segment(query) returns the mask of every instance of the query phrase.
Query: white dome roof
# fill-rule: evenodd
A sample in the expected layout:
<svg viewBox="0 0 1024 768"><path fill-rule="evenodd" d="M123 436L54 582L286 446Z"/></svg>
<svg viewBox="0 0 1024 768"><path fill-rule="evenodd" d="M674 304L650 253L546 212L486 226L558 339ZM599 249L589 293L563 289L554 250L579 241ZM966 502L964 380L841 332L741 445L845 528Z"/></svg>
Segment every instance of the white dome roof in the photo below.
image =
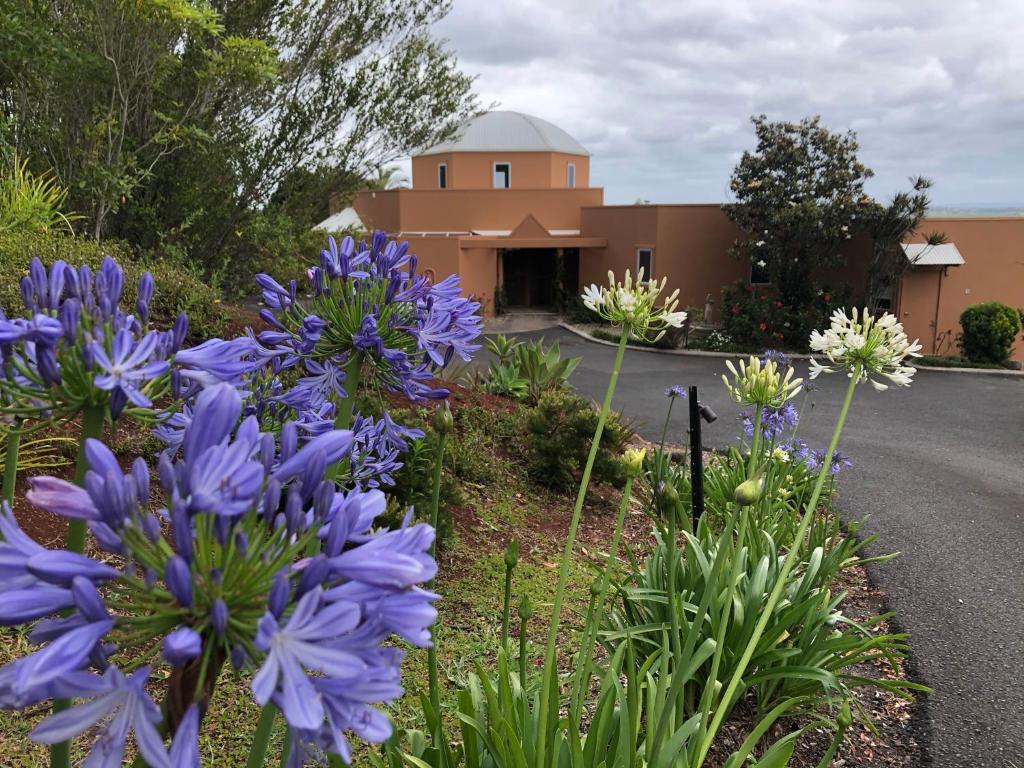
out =
<svg viewBox="0 0 1024 768"><path fill-rule="evenodd" d="M565 131L549 122L534 116L512 111L490 111L472 118L459 129L458 137L425 150L421 155L432 155L453 152L556 152L589 156L589 152L575 139Z"/></svg>

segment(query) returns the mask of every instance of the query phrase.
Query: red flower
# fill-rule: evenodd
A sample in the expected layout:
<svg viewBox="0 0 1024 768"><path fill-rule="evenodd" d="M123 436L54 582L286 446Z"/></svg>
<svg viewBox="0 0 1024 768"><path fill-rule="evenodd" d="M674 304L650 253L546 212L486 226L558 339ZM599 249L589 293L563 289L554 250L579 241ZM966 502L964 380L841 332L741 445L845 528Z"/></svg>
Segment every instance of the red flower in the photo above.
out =
<svg viewBox="0 0 1024 768"><path fill-rule="evenodd" d="M826 292L823 296L823 297L826 302L830 302L832 298L831 294Z"/></svg>
<svg viewBox="0 0 1024 768"><path fill-rule="evenodd" d="M773 302L774 306L778 308L779 308L783 307L783 303L781 301L775 300L777 301Z"/></svg>
<svg viewBox="0 0 1024 768"><path fill-rule="evenodd" d="M759 327L761 331L765 331L767 328L767 327L766 323L762 323L764 322L760 323Z"/></svg>
<svg viewBox="0 0 1024 768"><path fill-rule="evenodd" d="M732 313L737 314L740 312L740 308L738 306L734 305L733 307L732 305L731 311Z"/></svg>

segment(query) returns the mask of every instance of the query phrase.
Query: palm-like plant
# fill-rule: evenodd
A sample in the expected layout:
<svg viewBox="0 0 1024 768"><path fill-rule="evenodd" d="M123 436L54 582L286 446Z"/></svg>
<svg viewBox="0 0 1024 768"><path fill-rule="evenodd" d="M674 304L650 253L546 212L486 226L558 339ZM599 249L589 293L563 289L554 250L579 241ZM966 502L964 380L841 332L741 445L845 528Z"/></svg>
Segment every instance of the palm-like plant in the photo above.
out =
<svg viewBox="0 0 1024 768"><path fill-rule="evenodd" d="M47 171L37 175L28 169L28 162L15 154L0 178L0 231L21 230L44 232L57 227L65 227L72 232L71 223L81 215L63 213L62 209L67 197L67 190L61 186L52 172Z"/></svg>

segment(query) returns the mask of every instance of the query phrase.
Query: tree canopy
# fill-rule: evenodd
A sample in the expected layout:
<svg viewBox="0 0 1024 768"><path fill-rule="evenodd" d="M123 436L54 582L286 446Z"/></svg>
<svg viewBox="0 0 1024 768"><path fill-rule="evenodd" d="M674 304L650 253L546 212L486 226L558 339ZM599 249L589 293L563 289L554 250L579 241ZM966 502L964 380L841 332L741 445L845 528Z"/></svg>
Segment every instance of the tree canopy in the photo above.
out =
<svg viewBox="0 0 1024 768"><path fill-rule="evenodd" d="M445 0L0 0L0 145L15 149L36 171L51 171L69 192L68 207L85 215L84 225L92 235L122 237L143 248L176 248L211 273L246 250L246 226L270 207L282 208L281 182L306 190L318 187L296 169L330 183L353 186L389 160L448 138L477 107L470 78L460 71L454 56L430 27L450 10Z"/></svg>

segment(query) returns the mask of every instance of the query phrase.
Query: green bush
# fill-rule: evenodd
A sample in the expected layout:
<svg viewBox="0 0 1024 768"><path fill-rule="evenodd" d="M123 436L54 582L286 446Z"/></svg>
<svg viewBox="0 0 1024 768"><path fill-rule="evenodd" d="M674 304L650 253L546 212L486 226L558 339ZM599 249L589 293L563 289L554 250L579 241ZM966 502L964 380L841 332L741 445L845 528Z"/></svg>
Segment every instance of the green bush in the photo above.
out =
<svg viewBox="0 0 1024 768"><path fill-rule="evenodd" d="M984 302L967 308L960 316L962 332L959 338L959 345L964 356L973 362L1002 363L1009 359L1013 343L1021 330L1021 320L1017 310L998 302Z"/></svg>
<svg viewBox="0 0 1024 768"><path fill-rule="evenodd" d="M722 319L723 330L740 349L779 348L800 351L807 348L810 331L827 325L828 318L834 310L847 304L848 290L823 287L818 291L813 302L806 306L790 306L779 298L771 286L754 286L744 281L740 281L723 289Z"/></svg>
<svg viewBox="0 0 1024 768"><path fill-rule="evenodd" d="M48 266L60 258L73 265L85 264L97 269L105 255L111 255L125 270L124 306L133 308L139 278L144 271L151 271L156 283L156 289L150 307L151 318L157 327L168 328L181 310L189 316L189 336L192 341L218 336L224 332L227 315L217 291L183 268L166 260L150 259L138 261L126 245L116 242L96 243L92 240L53 233L0 232L0 306L7 314L20 314L23 309L19 286L20 278L26 274L30 259L37 257Z"/></svg>
<svg viewBox="0 0 1024 768"><path fill-rule="evenodd" d="M590 450L599 415L588 402L574 394L556 391L542 395L536 407L527 415L528 449L528 473L535 482L555 488L567 489L577 482ZM622 454L634 431L621 421L617 414L611 413L603 431L593 470L593 479L621 486L626 477Z"/></svg>

